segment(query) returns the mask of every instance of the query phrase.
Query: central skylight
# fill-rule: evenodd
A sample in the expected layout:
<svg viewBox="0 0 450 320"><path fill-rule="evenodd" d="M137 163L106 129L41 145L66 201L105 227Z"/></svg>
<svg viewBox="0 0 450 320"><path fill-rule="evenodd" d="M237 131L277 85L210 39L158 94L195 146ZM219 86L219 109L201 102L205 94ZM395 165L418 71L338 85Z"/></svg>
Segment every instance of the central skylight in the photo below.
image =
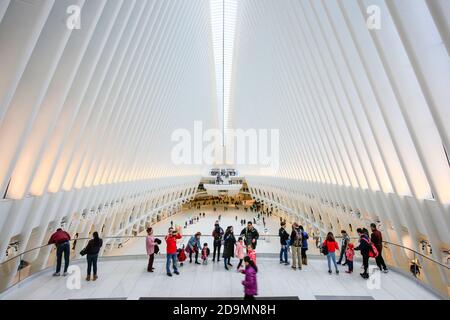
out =
<svg viewBox="0 0 450 320"><path fill-rule="evenodd" d="M211 10L212 28L214 52L215 59L216 79L217 97L219 113L219 120L224 134L228 128L229 123L230 97L232 70L236 20L237 0L211 0Z"/></svg>

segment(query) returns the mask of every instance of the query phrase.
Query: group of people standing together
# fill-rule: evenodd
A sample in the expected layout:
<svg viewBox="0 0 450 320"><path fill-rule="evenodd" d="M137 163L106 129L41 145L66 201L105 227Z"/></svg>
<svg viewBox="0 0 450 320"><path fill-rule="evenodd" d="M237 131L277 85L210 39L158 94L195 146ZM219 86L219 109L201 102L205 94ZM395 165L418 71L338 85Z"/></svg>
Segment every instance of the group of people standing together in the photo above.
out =
<svg viewBox="0 0 450 320"><path fill-rule="evenodd" d="M376 224L372 223L370 226L372 232L369 236L369 231L365 228L358 228L357 231L359 238L359 242L357 247L354 246L349 236L345 230L341 231L342 240L340 247L332 232L329 232L325 240L321 245L321 252L327 257L328 267L328 273L332 275L332 263L334 266L336 274L339 274L338 264L347 265L348 269L346 273L352 273L354 268L353 263L355 251L361 251L363 271L360 275L365 279L369 278L368 268L369 266L369 258L374 258L379 269L385 273L389 272L382 256L383 241L381 232L377 228ZM301 270L303 265L307 264L308 235L301 226L296 223L292 224L292 232L289 234L286 230L286 222L281 220L281 226L279 233L281 247L280 252L280 264L289 265L288 258L288 254L289 248L291 248L292 258L292 268ZM336 261L336 251L340 251L339 261Z"/></svg>
<svg viewBox="0 0 450 320"><path fill-rule="evenodd" d="M257 292L257 286L256 275L257 271L256 262L256 248L259 235L258 231L254 228L252 222L247 222L247 227L242 230L238 238L235 237L233 227L229 225L224 232L217 219L212 233L213 241L213 262L219 262L221 257L221 251L223 246L222 256L225 270L230 270L233 266L230 260L235 257L239 260L237 267L237 271L245 274L245 280L242 281L244 288L246 299L253 299ZM168 233L165 237L166 245L166 272L169 277L172 277L172 268L174 274L179 275L178 263L182 266L188 254L190 263L201 264L198 260L200 252L203 264L207 264L210 251L207 243L201 244L200 239L202 234L198 232L190 238L186 246L182 245L181 248L177 248L177 242L182 238L180 226L176 228L170 227ZM149 258L147 269L149 273L154 271L153 265L155 252L157 254L158 240L154 237L152 228L147 229L146 247Z"/></svg>

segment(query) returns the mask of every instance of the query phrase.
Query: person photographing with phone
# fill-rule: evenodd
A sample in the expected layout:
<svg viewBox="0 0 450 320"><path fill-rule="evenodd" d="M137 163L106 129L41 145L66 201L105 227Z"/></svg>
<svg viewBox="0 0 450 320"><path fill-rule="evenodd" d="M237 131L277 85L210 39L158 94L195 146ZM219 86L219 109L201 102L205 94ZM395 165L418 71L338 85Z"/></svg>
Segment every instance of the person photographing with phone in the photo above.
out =
<svg viewBox="0 0 450 320"><path fill-rule="evenodd" d="M179 227L175 228L177 229L170 228L168 233L165 238L167 250L166 248L166 271L168 276L172 278L172 275L170 267L171 261L173 265L174 274L180 275L179 274L177 266L177 240L181 239L182 238Z"/></svg>

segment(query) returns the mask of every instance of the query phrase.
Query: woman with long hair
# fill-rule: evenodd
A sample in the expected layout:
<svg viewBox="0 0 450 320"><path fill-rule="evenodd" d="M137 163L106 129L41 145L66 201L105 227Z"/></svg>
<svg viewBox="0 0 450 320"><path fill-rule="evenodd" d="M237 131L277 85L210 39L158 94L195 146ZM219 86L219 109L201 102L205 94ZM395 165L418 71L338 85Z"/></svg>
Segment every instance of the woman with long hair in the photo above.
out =
<svg viewBox="0 0 450 320"><path fill-rule="evenodd" d="M150 226L148 229L147 227L146 248L147 254L149 258L147 270L148 272L152 272L154 271L153 264L154 260L155 248L156 243L155 242L155 238L153 234L153 230Z"/></svg>
<svg viewBox="0 0 450 320"><path fill-rule="evenodd" d="M332 275L331 266L331 262L332 260L335 268L336 274L339 274L338 266L336 262L336 258L335 251L339 250L339 246L335 239L335 238L332 232L328 232L326 239L323 244L324 247L326 247L327 253L328 269L328 273Z"/></svg>
<svg viewBox="0 0 450 320"><path fill-rule="evenodd" d="M228 226L224 235L224 249L223 253L224 263L225 269L228 270L228 266L232 267L231 260L232 257L234 257L234 249L236 241L235 237L233 233L233 228L234 227L230 226L229 227Z"/></svg>
<svg viewBox="0 0 450 320"><path fill-rule="evenodd" d="M244 287L245 297L244 295L244 300L255 300L254 296L258 294L257 291L257 279L256 275L258 271L258 269L255 263L247 255L244 259L245 269L241 272L246 275L245 276L245 280L241 281Z"/></svg>
<svg viewBox="0 0 450 320"><path fill-rule="evenodd" d="M86 281L90 281L91 279L91 271L93 268L93 281L96 281L98 279L97 272L97 265L98 255L102 246L103 242L99 237L98 231L93 233L93 238L89 241L85 249L84 250L87 256L87 261L88 265L87 270L87 274Z"/></svg>

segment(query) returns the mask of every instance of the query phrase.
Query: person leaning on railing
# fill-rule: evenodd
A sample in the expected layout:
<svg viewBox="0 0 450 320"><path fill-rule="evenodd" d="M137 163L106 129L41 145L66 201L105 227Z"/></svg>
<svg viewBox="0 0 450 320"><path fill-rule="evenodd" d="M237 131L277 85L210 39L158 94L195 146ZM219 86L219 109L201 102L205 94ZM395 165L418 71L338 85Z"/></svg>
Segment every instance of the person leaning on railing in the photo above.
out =
<svg viewBox="0 0 450 320"><path fill-rule="evenodd" d="M56 271L52 276L60 276L60 272L62 263L62 257L64 253L64 269L63 276L66 276L70 261L70 241L71 239L70 234L60 228L58 228L56 232L52 234L47 244L55 244L56 248L56 256L57 258Z"/></svg>

